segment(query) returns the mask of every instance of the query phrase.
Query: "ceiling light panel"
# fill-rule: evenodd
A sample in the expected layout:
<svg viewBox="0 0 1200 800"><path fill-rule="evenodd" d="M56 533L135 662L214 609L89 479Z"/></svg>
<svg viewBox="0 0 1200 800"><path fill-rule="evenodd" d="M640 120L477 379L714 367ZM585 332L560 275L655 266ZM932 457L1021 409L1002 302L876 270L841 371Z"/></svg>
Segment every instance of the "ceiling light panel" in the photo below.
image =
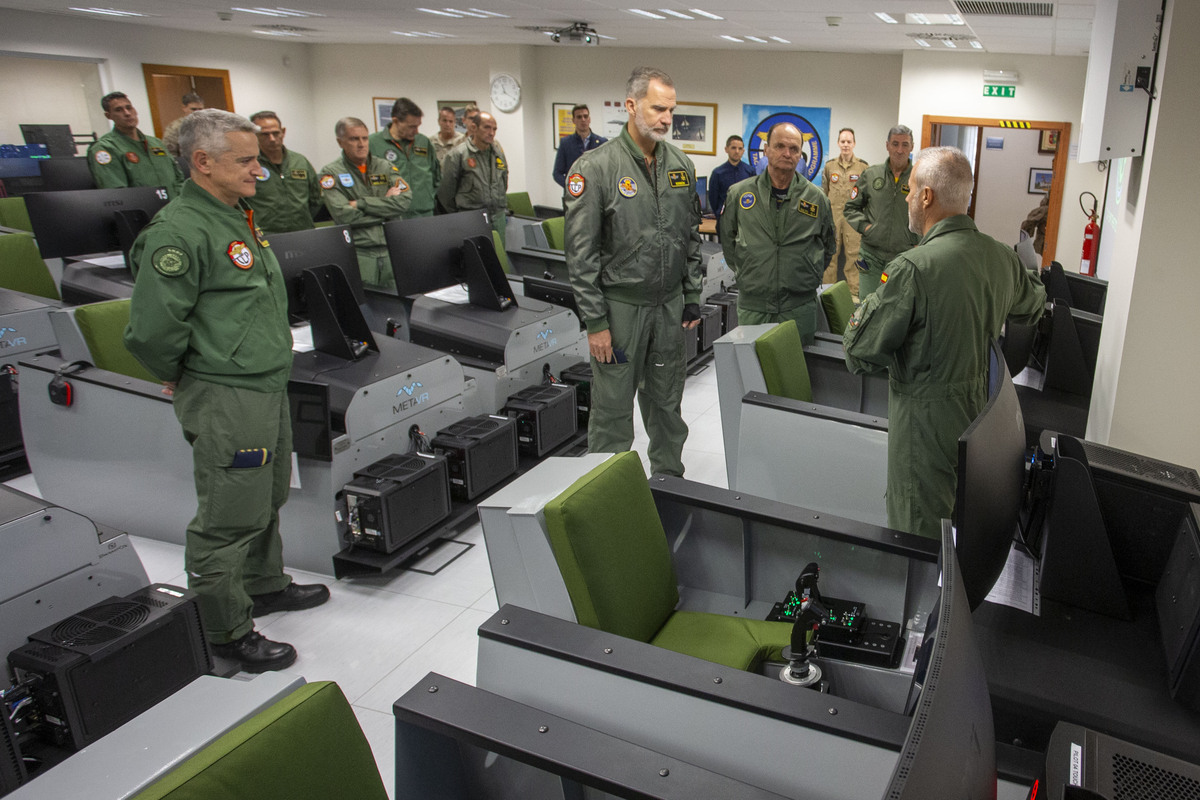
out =
<svg viewBox="0 0 1200 800"><path fill-rule="evenodd" d="M758 43L766 44L767 40L754 36L748 35L744 37L746 40Z"/></svg>
<svg viewBox="0 0 1200 800"><path fill-rule="evenodd" d="M898 21L890 15L884 12L876 12L874 15L882 21L889 24L898 24Z"/></svg>
<svg viewBox="0 0 1200 800"><path fill-rule="evenodd" d="M664 8L665 9L657 9L664 14L681 19L690 21L694 20L694 17L684 13Z"/></svg>
<svg viewBox="0 0 1200 800"><path fill-rule="evenodd" d="M717 38L721 38L732 42L739 43L744 43L742 40L736 37L728 35L721 35Z"/></svg>
<svg viewBox="0 0 1200 800"><path fill-rule="evenodd" d="M141 13L109 8L87 7L71 7L67 10L111 16L124 17L144 17L149 15Z"/></svg>
<svg viewBox="0 0 1200 800"><path fill-rule="evenodd" d="M723 17L717 15L701 9L693 8L689 10L690 12L712 20L723 21Z"/></svg>
<svg viewBox="0 0 1200 800"><path fill-rule="evenodd" d="M459 19L463 18L461 14L454 13L442 10L420 7L419 6L416 10L426 13Z"/></svg>
<svg viewBox="0 0 1200 800"><path fill-rule="evenodd" d="M626 9L627 12L652 19L663 20L667 18L662 15L649 11L641 9Z"/></svg>

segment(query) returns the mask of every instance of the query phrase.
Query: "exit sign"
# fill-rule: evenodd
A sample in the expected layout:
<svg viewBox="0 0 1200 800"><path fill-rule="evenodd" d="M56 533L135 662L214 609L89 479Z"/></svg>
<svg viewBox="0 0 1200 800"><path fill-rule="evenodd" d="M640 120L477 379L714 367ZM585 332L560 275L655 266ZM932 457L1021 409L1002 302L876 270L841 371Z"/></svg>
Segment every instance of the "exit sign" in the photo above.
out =
<svg viewBox="0 0 1200 800"><path fill-rule="evenodd" d="M983 96L987 97L1010 98L1015 98L1015 86L1009 85L989 85L985 84L983 88Z"/></svg>

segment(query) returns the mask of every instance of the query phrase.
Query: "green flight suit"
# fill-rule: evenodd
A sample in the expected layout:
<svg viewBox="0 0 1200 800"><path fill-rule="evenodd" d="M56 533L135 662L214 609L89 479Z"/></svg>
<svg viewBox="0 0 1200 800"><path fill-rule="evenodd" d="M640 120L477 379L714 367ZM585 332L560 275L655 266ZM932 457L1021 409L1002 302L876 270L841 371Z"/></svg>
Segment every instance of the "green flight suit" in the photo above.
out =
<svg viewBox="0 0 1200 800"><path fill-rule="evenodd" d="M500 236L502 246L505 241L508 181L509 177L508 163L502 147L495 142L487 149L481 150L468 138L446 156L441 168L441 178L437 193L437 198L443 209L450 213L467 210L483 209L487 212L493 228Z"/></svg>
<svg viewBox="0 0 1200 800"><path fill-rule="evenodd" d="M908 163L897 180L888 161L868 167L861 175L844 207L844 214L848 223L862 235L859 283L859 298L863 298L877 290L883 270L896 256L917 244L919 236L909 230L907 202L912 163Z"/></svg>
<svg viewBox="0 0 1200 800"><path fill-rule="evenodd" d="M268 234L312 229L314 225L313 219L322 207L322 199L318 173L306 157L284 147L282 163L277 166L260 153L258 161L263 173L259 178L255 196L246 199L247 204L255 211L255 224Z"/></svg>
<svg viewBox="0 0 1200 800"><path fill-rule="evenodd" d="M385 129L369 135L369 149L372 156L383 158L397 168L412 192L412 203L402 217L406 219L433 215L436 195L440 180L440 166L429 138L419 132L411 143L392 139L389 130Z"/></svg>
<svg viewBox="0 0 1200 800"><path fill-rule="evenodd" d="M632 415L635 391L650 441L649 456L653 472L683 475L682 449L689 430L680 413L685 374L685 360L682 317L684 303L699 303L703 277L698 229L700 214L693 162L676 147L658 142L651 167L625 128L619 136L582 155L573 165L566 182L565 250L568 273L584 324L590 334L610 329L614 349L624 352L625 363L599 363L593 358L592 406L588 432L590 452L618 452L630 450L634 435Z"/></svg>
<svg viewBox="0 0 1200 800"><path fill-rule="evenodd" d="M887 368L889 375L888 455L887 506L889 527L934 538L940 536L940 519L951 517L955 504L957 439L987 404L988 341L998 338L1006 318L1021 324L1034 324L1043 314L1046 292L1035 275L1023 268L1013 249L979 232L971 218L960 214L935 223L915 248L903 253L887 266L886 281L860 304L844 334L847 365L853 373L864 373Z"/></svg>
<svg viewBox="0 0 1200 800"><path fill-rule="evenodd" d="M343 156L324 166L320 172L319 182L324 202L336 224L349 224L357 253L362 281L367 287L395 291L395 282L383 227L384 222L403 217L412 202L412 190L399 173L399 169L385 160L368 155L367 172L365 176ZM388 197L387 193L394 185L401 188L401 194ZM356 208L349 205L350 201L356 201Z"/></svg>
<svg viewBox="0 0 1200 800"><path fill-rule="evenodd" d="M160 140L136 130L137 138L131 138L119 132L114 128L89 147L87 155L89 169L98 188L153 187L166 187L170 200L178 197L184 179L181 169Z"/></svg>
<svg viewBox="0 0 1200 800"><path fill-rule="evenodd" d="M825 265L836 251L835 231L830 203L825 194L801 175L794 173L784 202L780 206L773 195L769 169L759 175L734 184L730 189L721 222L721 245L728 265L736 274L738 289L738 319L741 324L761 324L795 320L804 344L812 344L817 326L817 295Z"/></svg>
<svg viewBox="0 0 1200 800"><path fill-rule="evenodd" d="M189 179L178 198L165 207L137 237L130 255L135 281L124 345L149 371L162 380L177 383L172 404L193 454L198 512L187 528L185 558L189 587L197 594L205 634L214 645L235 641L253 628L251 595L279 591L291 582L283 572L278 513L288 496L292 448L287 386L292 360L286 293L278 264L264 237L249 226L249 209L227 206Z"/></svg>

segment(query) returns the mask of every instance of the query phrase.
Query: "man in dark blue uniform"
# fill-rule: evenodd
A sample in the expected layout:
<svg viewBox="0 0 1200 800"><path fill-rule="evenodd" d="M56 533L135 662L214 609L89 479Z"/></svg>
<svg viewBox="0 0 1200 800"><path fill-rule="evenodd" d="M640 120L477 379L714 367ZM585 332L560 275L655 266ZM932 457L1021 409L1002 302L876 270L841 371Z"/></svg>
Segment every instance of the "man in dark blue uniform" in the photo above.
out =
<svg viewBox="0 0 1200 800"><path fill-rule="evenodd" d="M730 187L739 182L755 176L753 167L741 160L745 150L743 139L735 134L727 138L725 149L728 161L715 169L711 175L708 184L708 205L710 212L716 215L719 224L727 193Z"/></svg>
<svg viewBox="0 0 1200 800"><path fill-rule="evenodd" d="M575 133L560 139L553 172L554 179L565 191L567 174L577 159L585 152L594 149L608 140L591 131L590 124L590 112L587 105L580 104L572 107L572 118L575 125Z"/></svg>

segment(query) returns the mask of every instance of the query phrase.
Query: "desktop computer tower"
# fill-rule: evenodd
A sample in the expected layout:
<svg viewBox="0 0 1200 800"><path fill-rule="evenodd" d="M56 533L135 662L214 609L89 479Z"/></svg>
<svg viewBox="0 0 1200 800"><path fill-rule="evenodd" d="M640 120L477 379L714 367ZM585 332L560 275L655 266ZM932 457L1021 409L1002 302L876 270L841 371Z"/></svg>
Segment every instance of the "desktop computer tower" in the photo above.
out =
<svg viewBox="0 0 1200 800"><path fill-rule="evenodd" d="M685 351L685 364L691 364L697 357L699 353L699 326L692 328L683 328Z"/></svg>
<svg viewBox="0 0 1200 800"><path fill-rule="evenodd" d="M738 327L737 300L738 294L730 292L723 292L710 295L705 302L710 305L717 306L721 311L721 336Z"/></svg>
<svg viewBox="0 0 1200 800"><path fill-rule="evenodd" d="M345 521L344 538L347 544L386 554L394 552L447 518L451 509L450 489L447 460L444 456L416 453L388 456L355 473L353 480L344 487L342 494L342 517Z"/></svg>
<svg viewBox="0 0 1200 800"><path fill-rule="evenodd" d="M539 458L565 442L578 431L575 386L563 383L528 387L509 397L502 412L516 419L519 449L522 453Z"/></svg>
<svg viewBox="0 0 1200 800"><path fill-rule="evenodd" d="M28 686L33 703L30 719L37 734L52 743L77 750L106 735L212 669L212 659L202 632L197 602L191 591L163 584L154 584L123 598L113 597L29 636L29 642L7 655L18 683Z"/></svg>
<svg viewBox="0 0 1200 800"><path fill-rule="evenodd" d="M697 329L698 333L698 352L707 352L711 350L716 339L722 335L722 310L717 306L708 304L700 305L701 322Z"/></svg>
<svg viewBox="0 0 1200 800"><path fill-rule="evenodd" d="M515 473L518 466L517 422L512 418L490 415L482 415L465 419L439 431L430 442L436 453L445 457L448 467L451 494L454 500L465 502L473 500Z"/></svg>
<svg viewBox="0 0 1200 800"><path fill-rule="evenodd" d="M576 392L576 402L578 425L579 429L586 429L590 418L590 394L593 375L592 368L589 362L579 362L563 369L560 374L560 380L564 383L574 385Z"/></svg>

